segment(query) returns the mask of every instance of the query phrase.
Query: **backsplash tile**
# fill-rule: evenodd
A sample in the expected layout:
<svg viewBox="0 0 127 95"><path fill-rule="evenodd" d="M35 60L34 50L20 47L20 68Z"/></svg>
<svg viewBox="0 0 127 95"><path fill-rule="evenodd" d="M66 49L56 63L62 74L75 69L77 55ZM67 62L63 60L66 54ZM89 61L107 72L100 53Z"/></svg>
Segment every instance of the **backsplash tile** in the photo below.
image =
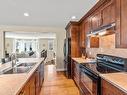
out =
<svg viewBox="0 0 127 95"><path fill-rule="evenodd" d="M99 42L100 46L99 48L86 48L86 50L88 54L89 57L96 57L96 54L100 53L103 54L107 54L116 56L123 57L127 58L127 49L115 48L115 34L111 35L100 37L100 41L99 39L100 43ZM88 53L91 52L91 54Z"/></svg>

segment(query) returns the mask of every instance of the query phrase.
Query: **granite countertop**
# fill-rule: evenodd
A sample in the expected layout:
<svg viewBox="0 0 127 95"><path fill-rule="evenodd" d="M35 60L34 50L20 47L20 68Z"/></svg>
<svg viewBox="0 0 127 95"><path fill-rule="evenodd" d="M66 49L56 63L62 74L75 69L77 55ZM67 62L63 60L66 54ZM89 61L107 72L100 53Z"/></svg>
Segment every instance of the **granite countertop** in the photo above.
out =
<svg viewBox="0 0 127 95"><path fill-rule="evenodd" d="M42 62L44 59L42 58L23 58L19 59L19 62L35 62L37 63L30 71L26 73L16 74L4 74L0 75L0 95L17 95L19 92L27 82L32 74L34 73L37 68ZM3 69L8 67L12 65L9 63L7 63L3 65L0 65L0 69Z"/></svg>
<svg viewBox="0 0 127 95"><path fill-rule="evenodd" d="M100 75L103 79L107 81L121 90L126 93L127 93L127 73L125 72L122 72L118 73L114 73L104 74L100 74Z"/></svg>
<svg viewBox="0 0 127 95"><path fill-rule="evenodd" d="M85 63L96 62L96 59L92 59L86 58L87 59L80 57L78 58L71 58L78 63Z"/></svg>

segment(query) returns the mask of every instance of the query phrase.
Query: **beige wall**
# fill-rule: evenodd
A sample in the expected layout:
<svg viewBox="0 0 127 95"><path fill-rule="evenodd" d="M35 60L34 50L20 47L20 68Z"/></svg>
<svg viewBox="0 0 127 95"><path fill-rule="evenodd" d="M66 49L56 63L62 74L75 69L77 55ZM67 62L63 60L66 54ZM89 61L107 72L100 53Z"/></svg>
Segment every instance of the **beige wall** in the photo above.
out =
<svg viewBox="0 0 127 95"><path fill-rule="evenodd" d="M57 43L57 53L56 51L57 57L56 55L57 60L56 58L57 69L63 69L64 66L63 61L64 57L63 56L63 46L64 42L65 34L66 33L64 28L50 27L34 27L20 26L0 26L1 30L0 31L0 41L2 42L0 46L0 58L4 56L3 52L4 48L4 44L3 41L4 41L3 37L3 33L4 31L17 32L15 31L19 32L17 31L22 32L26 32L24 31L29 32L51 32L56 33Z"/></svg>
<svg viewBox="0 0 127 95"><path fill-rule="evenodd" d="M39 52L40 52L44 49L48 50L47 51L47 61L51 61L54 57L54 55L52 54L56 53L57 47L56 39L40 39L38 40L39 44ZM49 40L53 40L54 42L54 48L53 46L54 50L52 51L51 52L48 48L48 42Z"/></svg>
<svg viewBox="0 0 127 95"><path fill-rule="evenodd" d="M5 38L5 50L7 50L7 53L12 53L13 51L13 47L14 49L13 44L14 39L12 38Z"/></svg>
<svg viewBox="0 0 127 95"><path fill-rule="evenodd" d="M5 53L4 50L4 35L5 33L1 31L3 30L0 30L0 58L3 58Z"/></svg>
<svg viewBox="0 0 127 95"><path fill-rule="evenodd" d="M117 56L123 57L127 58L127 49L125 49L115 48L115 34L112 34L114 35L110 35L101 37L100 38L99 42L100 48L87 48L87 53L88 51L89 56L93 57L97 56L95 55L99 53L103 54L107 54Z"/></svg>
<svg viewBox="0 0 127 95"><path fill-rule="evenodd" d="M38 40L39 46L39 52L40 52L44 49L48 49L48 39L40 39Z"/></svg>

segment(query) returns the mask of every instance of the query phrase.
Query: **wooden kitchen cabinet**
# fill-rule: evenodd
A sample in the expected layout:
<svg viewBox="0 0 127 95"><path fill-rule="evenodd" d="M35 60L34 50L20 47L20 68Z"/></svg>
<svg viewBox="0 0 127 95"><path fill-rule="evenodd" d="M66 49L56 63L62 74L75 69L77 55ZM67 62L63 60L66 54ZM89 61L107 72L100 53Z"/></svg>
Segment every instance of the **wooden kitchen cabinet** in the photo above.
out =
<svg viewBox="0 0 127 95"><path fill-rule="evenodd" d="M91 17L91 30L95 30L100 27L101 23L102 23L101 14L100 10L96 10L96 11Z"/></svg>
<svg viewBox="0 0 127 95"><path fill-rule="evenodd" d="M30 78L29 80L25 85L18 95L39 95L40 94L41 86L42 88L42 83L44 79L44 70L41 69L44 69L44 64L43 63L41 64L40 65Z"/></svg>
<svg viewBox="0 0 127 95"><path fill-rule="evenodd" d="M80 57L81 55L80 48L79 37L80 31L79 24L78 23L74 21L70 21L66 27L65 30L66 28L66 38L70 38L71 40L71 52L70 56L73 57Z"/></svg>
<svg viewBox="0 0 127 95"><path fill-rule="evenodd" d="M73 29L73 25L74 27L79 25L80 29L79 28L80 32L79 38L80 42L79 42L80 44L79 46L82 48L87 48L85 47L94 48L99 48L99 38L95 37L96 38L92 37L92 38L86 36L90 33L90 32L99 28L103 26L108 25L114 23L115 23L116 26L114 28L113 27L111 31L114 31L115 37L115 47L118 48L127 48L127 26L126 28L127 22L126 20L127 16L127 11L126 13L127 7L127 0L99 0L95 5L95 6L88 11L88 13L83 16L78 22L74 23L73 22L68 24L69 28L70 26L72 27L67 30L71 31L71 32L67 32L67 34L70 38L73 34L72 31ZM77 51L78 52L80 50L76 49L80 47L76 47L73 51L75 56ZM75 45L75 40L77 40L77 38L74 40L74 42L72 41L73 46L77 46L78 44L76 44ZM77 36L77 33L76 36L72 36L74 37L78 37ZM75 30L77 30L78 29L74 29ZM96 42L93 42L94 41Z"/></svg>
<svg viewBox="0 0 127 95"><path fill-rule="evenodd" d="M78 87L79 87L79 78L80 72L79 67L79 63L78 63L74 61L73 61L72 65L73 75L73 79Z"/></svg>
<svg viewBox="0 0 127 95"><path fill-rule="evenodd" d="M39 95L40 91L40 67L38 67L38 68L35 73L36 73L36 85L35 83L36 89L36 95Z"/></svg>
<svg viewBox="0 0 127 95"><path fill-rule="evenodd" d="M105 80L102 79L101 82L101 95L127 95L127 93L125 93L110 83Z"/></svg>
<svg viewBox="0 0 127 95"><path fill-rule="evenodd" d="M40 95L39 94L41 90L42 84L44 80L44 64L43 63L41 64L40 65L37 69L35 73L36 75L36 85L35 83L36 90L35 88L36 92L36 95Z"/></svg>
<svg viewBox="0 0 127 95"><path fill-rule="evenodd" d="M88 18L85 22L85 30L86 42L86 47L89 47L89 37L86 35L90 33L90 20Z"/></svg>
<svg viewBox="0 0 127 95"><path fill-rule="evenodd" d="M42 64L44 63L40 64L40 87L41 89L44 79L44 64Z"/></svg>
<svg viewBox="0 0 127 95"><path fill-rule="evenodd" d="M85 44L86 40L85 42L86 38L85 34L86 36L85 31L85 23L83 22L80 26L80 38L79 36L80 40L80 46L81 48L85 48L86 46L86 42Z"/></svg>
<svg viewBox="0 0 127 95"><path fill-rule="evenodd" d="M36 75L34 73L29 82L29 91L30 95L36 95L35 91L36 87L35 83L36 85Z"/></svg>
<svg viewBox="0 0 127 95"><path fill-rule="evenodd" d="M20 95L30 95L29 86L30 84L28 82L19 94Z"/></svg>
<svg viewBox="0 0 127 95"><path fill-rule="evenodd" d="M37 75L33 74L29 81L28 81L22 90L19 94L20 95L37 95L35 92L36 86L35 82L36 84L35 78L36 80L36 76Z"/></svg>
<svg viewBox="0 0 127 95"><path fill-rule="evenodd" d="M116 26L116 47L119 48L127 48L127 25L126 27L127 23L127 19L126 21L127 17L127 0L116 0L116 23L117 21Z"/></svg>
<svg viewBox="0 0 127 95"><path fill-rule="evenodd" d="M113 23L116 21L116 8L115 10L116 6L116 1L114 0L106 0L108 1L104 0L106 1L99 7L91 14L91 30L95 30L100 27L106 25Z"/></svg>
<svg viewBox="0 0 127 95"><path fill-rule="evenodd" d="M115 13L116 9L114 8L116 8L115 4L116 4L115 0L109 0L106 4L106 6L105 4L101 11L102 15L102 26L110 24L115 22L116 20L116 14Z"/></svg>
<svg viewBox="0 0 127 95"><path fill-rule="evenodd" d="M19 95L36 95L35 92L35 78L36 78L35 74L33 74L29 81L28 81L22 90Z"/></svg>
<svg viewBox="0 0 127 95"><path fill-rule="evenodd" d="M86 47L91 48L99 48L99 37L91 37L93 36L89 37L86 35L89 34L90 33L92 28L91 27L91 23L90 18L86 20L88 21L85 22L85 32L86 34L85 33L86 39Z"/></svg>

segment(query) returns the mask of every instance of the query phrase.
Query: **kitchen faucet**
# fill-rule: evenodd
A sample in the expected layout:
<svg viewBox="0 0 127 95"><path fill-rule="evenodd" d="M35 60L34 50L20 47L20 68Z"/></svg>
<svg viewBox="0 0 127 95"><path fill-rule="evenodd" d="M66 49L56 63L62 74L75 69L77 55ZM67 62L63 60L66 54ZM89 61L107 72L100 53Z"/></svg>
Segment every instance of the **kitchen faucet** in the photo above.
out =
<svg viewBox="0 0 127 95"><path fill-rule="evenodd" d="M15 54L11 54L10 58L11 56L12 66L13 67L14 67L16 63L16 59Z"/></svg>

